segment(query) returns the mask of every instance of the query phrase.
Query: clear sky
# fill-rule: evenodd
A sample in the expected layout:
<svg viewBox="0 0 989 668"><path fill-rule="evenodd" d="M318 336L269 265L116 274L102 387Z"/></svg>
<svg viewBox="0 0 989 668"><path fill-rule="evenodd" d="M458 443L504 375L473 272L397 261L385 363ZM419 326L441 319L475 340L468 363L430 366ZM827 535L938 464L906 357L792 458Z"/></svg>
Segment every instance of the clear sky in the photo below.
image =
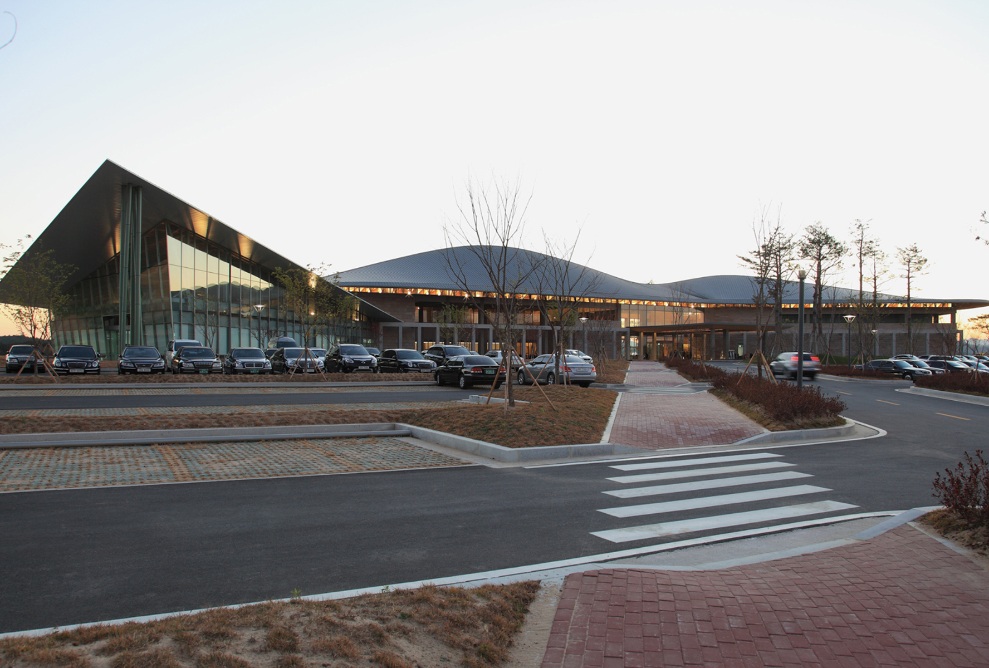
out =
<svg viewBox="0 0 989 668"><path fill-rule="evenodd" d="M525 246L543 251L543 232L569 242L582 230L575 260L629 280L662 283L705 275L744 273L736 256L754 248L752 221L769 206L795 234L817 220L846 240L855 219L865 219L889 256L915 242L930 261L928 273L914 282L915 298L989 298L984 278L989 249L976 239L980 213L989 207L989 1L717 1L499 2L354 0L346 2L0 0L0 44L17 35L0 53L0 243L39 234L105 159L113 161L300 264L326 264L339 271L444 246L443 225L455 216L467 179L520 181L531 196ZM896 267L882 290L905 293Z"/></svg>

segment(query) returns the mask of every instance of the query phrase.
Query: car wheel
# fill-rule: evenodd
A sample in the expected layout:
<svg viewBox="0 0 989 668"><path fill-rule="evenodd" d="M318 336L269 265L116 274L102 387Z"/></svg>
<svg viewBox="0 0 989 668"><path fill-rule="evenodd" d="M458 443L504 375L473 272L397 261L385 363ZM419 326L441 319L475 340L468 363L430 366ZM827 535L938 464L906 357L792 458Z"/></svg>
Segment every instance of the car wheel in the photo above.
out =
<svg viewBox="0 0 989 668"><path fill-rule="evenodd" d="M463 375L461 375L458 382L460 388L463 389L468 389L471 385Z"/></svg>
<svg viewBox="0 0 989 668"><path fill-rule="evenodd" d="M908 380L912 381L915 379L914 378L913 374L909 373L905 373L903 377Z"/></svg>
<svg viewBox="0 0 989 668"><path fill-rule="evenodd" d="M547 375L546 381L547 385L551 385L555 384L556 381L555 376L552 372Z"/></svg>
<svg viewBox="0 0 989 668"><path fill-rule="evenodd" d="M437 386L441 386L445 384L444 383L439 373L435 373L434 376L435 382Z"/></svg>
<svg viewBox="0 0 989 668"><path fill-rule="evenodd" d="M525 385L526 383L526 379L524 371L520 370L517 376L517 383L520 385Z"/></svg>

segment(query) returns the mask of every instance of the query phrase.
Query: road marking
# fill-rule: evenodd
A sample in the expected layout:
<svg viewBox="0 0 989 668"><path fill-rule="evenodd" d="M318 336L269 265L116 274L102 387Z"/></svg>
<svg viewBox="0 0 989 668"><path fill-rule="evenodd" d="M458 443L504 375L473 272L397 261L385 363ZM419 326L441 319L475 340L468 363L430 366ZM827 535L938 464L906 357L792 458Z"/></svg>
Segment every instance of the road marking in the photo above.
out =
<svg viewBox="0 0 989 668"><path fill-rule="evenodd" d="M591 533L596 536L614 543L620 543L655 538L659 538L714 529L786 519L851 509L858 506L839 502L824 501L812 503L787 506L759 511L755 511L638 526Z"/></svg>
<svg viewBox="0 0 989 668"><path fill-rule="evenodd" d="M878 402L885 403L891 405L898 406L901 404L893 402L879 399L875 400Z"/></svg>
<svg viewBox="0 0 989 668"><path fill-rule="evenodd" d="M942 416L960 420L969 421L970 421L970 418L967 418L959 416L948 414L938 412L937 415L941 415Z"/></svg>
<svg viewBox="0 0 989 668"><path fill-rule="evenodd" d="M621 465L612 466L611 468L624 471L630 471L663 468L676 468L686 466L691 466L701 464L734 462L741 461L748 461L756 459L773 458L783 457L782 455L771 453L753 453L737 455L701 458L673 460L637 464Z"/></svg>
<svg viewBox="0 0 989 668"><path fill-rule="evenodd" d="M685 478L760 470L790 467L795 465L781 462L765 462L765 463L687 470L689 471L677 471L662 473L622 476L609 478L606 480L626 484L670 480Z"/></svg>
<svg viewBox="0 0 989 668"><path fill-rule="evenodd" d="M726 487L782 481L808 477L812 477L810 474L789 471L785 472L733 477L728 478L644 487L606 491L602 493L620 498L634 498L655 495L671 494Z"/></svg>
<svg viewBox="0 0 989 668"><path fill-rule="evenodd" d="M699 509L726 505L747 503L831 491L830 489L811 485L799 485L793 486L714 496L694 498L675 501L646 504L605 509L599 509L600 512L616 517L631 517Z"/></svg>

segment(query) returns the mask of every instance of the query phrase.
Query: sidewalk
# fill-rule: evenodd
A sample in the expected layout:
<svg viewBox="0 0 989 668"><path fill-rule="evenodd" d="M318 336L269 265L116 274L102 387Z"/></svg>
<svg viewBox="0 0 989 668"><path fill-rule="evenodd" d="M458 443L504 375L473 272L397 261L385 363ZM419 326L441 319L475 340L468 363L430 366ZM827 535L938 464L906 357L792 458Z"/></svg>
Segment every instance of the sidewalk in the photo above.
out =
<svg viewBox="0 0 989 668"><path fill-rule="evenodd" d="M545 668L591 668L669 666L989 666L989 561L956 550L909 523L885 531L883 526L845 538L820 541L821 530L792 532L763 551L754 545L771 541L770 537L732 543L625 562L612 567L571 574L565 578L541 666ZM762 429L705 394L656 395L623 394L612 430L612 440L656 448L736 442ZM654 362L631 362L627 385L673 388L686 386L686 381ZM748 548L760 555L731 566Z"/></svg>

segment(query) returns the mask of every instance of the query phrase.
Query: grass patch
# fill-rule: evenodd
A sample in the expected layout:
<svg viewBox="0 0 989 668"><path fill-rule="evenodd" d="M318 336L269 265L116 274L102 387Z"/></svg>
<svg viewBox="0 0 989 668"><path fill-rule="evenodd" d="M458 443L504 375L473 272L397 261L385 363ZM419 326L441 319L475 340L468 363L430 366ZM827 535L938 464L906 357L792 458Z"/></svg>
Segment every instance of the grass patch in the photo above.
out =
<svg viewBox="0 0 989 668"><path fill-rule="evenodd" d="M223 608L141 624L131 623L115 627L97 626L33 637L17 637L0 640L0 664L7 668L30 668L52 666L134 668L254 668L258 666L289 668L310 666L365 665L404 667L448 665L482 668L503 663L539 589L539 582L530 581L498 586L489 585L471 589L427 587L325 602L299 600L283 603L268 603L234 609Z"/></svg>

